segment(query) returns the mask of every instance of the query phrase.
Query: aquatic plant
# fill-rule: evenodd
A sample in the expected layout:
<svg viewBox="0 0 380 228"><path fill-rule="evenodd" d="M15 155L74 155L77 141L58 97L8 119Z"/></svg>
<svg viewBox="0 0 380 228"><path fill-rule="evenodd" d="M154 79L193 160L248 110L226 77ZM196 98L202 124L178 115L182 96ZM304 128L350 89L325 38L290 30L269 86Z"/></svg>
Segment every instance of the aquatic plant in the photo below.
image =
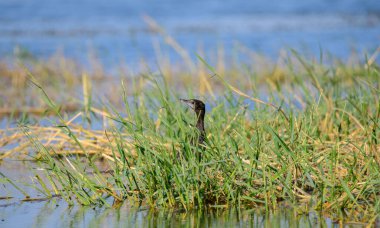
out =
<svg viewBox="0 0 380 228"><path fill-rule="evenodd" d="M121 79L120 94L122 107L106 100L93 98L98 92L90 76L84 74L80 82L83 91L80 100L75 101L79 110L68 115L41 85L38 75L27 70L28 79L47 106L46 113L53 113L53 117L46 117L51 122L46 126L21 122L17 128L3 130L0 145L18 140L16 146L1 155L1 159L11 156L32 156L43 171L36 187L47 196L59 195L72 205L76 202L85 205L110 205L109 197L116 203L126 200L141 201L153 207L181 207L187 210L197 207L223 207L236 206L277 208L280 202L301 203L308 207L334 215L345 214L356 220L374 221L380 210L380 136L379 66L369 58L365 62L352 65L335 62L327 64L302 57L294 51L284 59L285 65L273 67L271 73L259 74L248 67L220 72L199 56L198 86L203 89L203 99L208 105L205 121L207 142L200 161L194 152L201 149L193 145L185 138L197 132L192 124L195 120L194 114L186 109L178 99L184 96L192 97L196 94L193 88L185 92L179 92L178 87L189 85L189 75L175 79L173 75L149 73L127 80Z"/></svg>

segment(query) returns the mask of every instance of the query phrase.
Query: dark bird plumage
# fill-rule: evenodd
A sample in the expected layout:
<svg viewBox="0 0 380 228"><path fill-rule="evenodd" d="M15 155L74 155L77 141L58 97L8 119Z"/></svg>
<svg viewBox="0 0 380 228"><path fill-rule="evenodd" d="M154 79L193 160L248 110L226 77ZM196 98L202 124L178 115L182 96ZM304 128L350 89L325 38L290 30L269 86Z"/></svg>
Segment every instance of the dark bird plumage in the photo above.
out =
<svg viewBox="0 0 380 228"><path fill-rule="evenodd" d="M201 100L195 99L180 99L180 100L188 105L193 109L196 114L197 118L196 127L197 128L199 132L198 141L198 145L202 145L203 147L205 140L206 136L204 124L205 111L205 104Z"/></svg>

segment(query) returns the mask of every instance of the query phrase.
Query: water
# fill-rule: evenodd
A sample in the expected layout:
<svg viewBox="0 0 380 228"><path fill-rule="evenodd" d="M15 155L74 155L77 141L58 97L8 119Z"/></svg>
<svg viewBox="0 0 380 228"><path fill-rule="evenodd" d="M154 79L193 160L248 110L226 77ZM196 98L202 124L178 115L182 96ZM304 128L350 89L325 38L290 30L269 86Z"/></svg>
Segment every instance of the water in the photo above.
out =
<svg viewBox="0 0 380 228"><path fill-rule="evenodd" d="M161 48L174 62L180 61L180 57L172 48L165 46L162 37L149 31L141 15L148 15L154 19L188 51L193 58L201 48L207 53L214 53L218 46L223 46L227 56L231 56L239 45L275 58L281 49L291 47L308 54L319 56L320 48L342 58L347 58L353 50L373 52L380 45L380 0L338 0L334 1L318 0L299 1L295 0L273 1L257 1L231 0L222 2L214 0L177 1L171 0L145 2L117 0L111 2L104 0L1 0L0 5L0 57L9 57L14 55L16 46L23 47L38 57L48 57L60 50L66 56L84 62L88 59L89 51L93 49L106 67L111 68L123 61L133 65L143 58L154 65L156 61L154 43L161 43Z"/></svg>
<svg viewBox="0 0 380 228"><path fill-rule="evenodd" d="M318 216L317 213L312 212L303 214L298 214L293 208L283 208L275 212L267 213L263 211L231 208L232 209L220 209L198 210L187 212L179 210L153 210L146 207L139 207L135 205L124 204L119 208L95 208L89 207L69 206L61 200L53 200L44 202L27 202L21 203L11 206L4 206L0 205L0 226L3 227L339 227L339 224L328 218ZM347 223L344 227L363 227L365 224L351 224Z"/></svg>

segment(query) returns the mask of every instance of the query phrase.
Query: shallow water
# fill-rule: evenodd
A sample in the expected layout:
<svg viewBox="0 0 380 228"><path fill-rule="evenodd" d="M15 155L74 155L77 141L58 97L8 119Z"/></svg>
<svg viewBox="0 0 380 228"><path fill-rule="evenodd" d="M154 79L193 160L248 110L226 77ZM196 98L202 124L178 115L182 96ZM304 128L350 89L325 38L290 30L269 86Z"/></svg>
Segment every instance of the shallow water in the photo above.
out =
<svg viewBox="0 0 380 228"><path fill-rule="evenodd" d="M224 46L226 56L233 56L239 45L275 58L281 49L289 47L297 49L304 53L319 56L320 48L345 59L355 50L372 52L378 47L380 39L380 2L376 0L338 0L334 1L312 0L301 2L296 0L272 1L245 1L241 0L220 2L215 0L176 1L170 0L144 2L116 0L111 2L102 0L83 1L69 0L9 0L0 2L0 57L13 56L16 45L25 48L38 57L47 57L59 50L63 50L64 55L85 62L88 57L89 50L94 50L107 68L119 65L122 60L132 65L144 58L154 66L157 57L153 43L159 42L164 53L168 53L173 62L180 62L180 57L172 48L165 46L162 37L150 32L141 15L148 15L154 19L188 51L193 58L201 48L207 53L215 53L217 46Z"/></svg>
<svg viewBox="0 0 380 228"><path fill-rule="evenodd" d="M0 202L0 226L3 227L339 227L339 223L337 223L328 218L319 216L313 212L302 214L298 214L293 208L281 208L275 212L266 213L262 210L230 209L221 209L197 210L188 212L177 210L151 210L147 207L139 207L136 205L123 204L120 208L100 208L69 206L61 200L54 200L43 202L29 202L17 203L13 205L4 206L4 200ZM346 223L344 227L362 227L365 225L360 223L354 224Z"/></svg>

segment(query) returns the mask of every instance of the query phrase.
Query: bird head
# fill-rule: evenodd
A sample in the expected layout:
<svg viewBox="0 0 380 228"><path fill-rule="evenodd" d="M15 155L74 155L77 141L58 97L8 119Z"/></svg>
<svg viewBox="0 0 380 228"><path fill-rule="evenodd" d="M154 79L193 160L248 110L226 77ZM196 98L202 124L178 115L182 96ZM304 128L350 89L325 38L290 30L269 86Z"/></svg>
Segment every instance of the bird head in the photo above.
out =
<svg viewBox="0 0 380 228"><path fill-rule="evenodd" d="M201 111L205 111L205 104L201 101L197 99L180 99L181 101L185 103L189 106L197 113Z"/></svg>

